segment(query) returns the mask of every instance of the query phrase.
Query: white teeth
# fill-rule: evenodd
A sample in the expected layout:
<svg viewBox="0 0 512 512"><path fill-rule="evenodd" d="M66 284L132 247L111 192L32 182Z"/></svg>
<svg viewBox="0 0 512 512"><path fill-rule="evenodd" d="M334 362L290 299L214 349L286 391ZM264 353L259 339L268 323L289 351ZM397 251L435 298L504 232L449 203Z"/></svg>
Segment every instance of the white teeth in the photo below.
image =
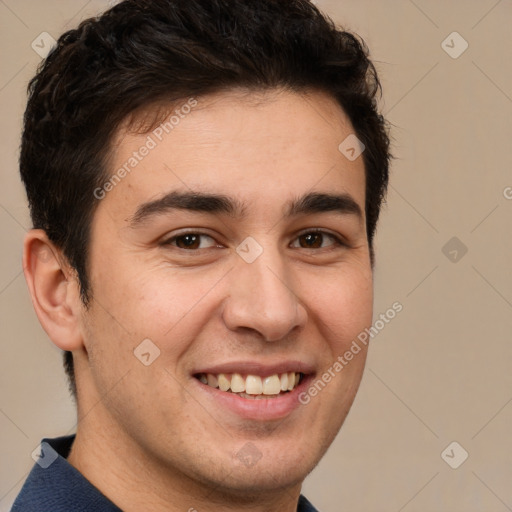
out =
<svg viewBox="0 0 512 512"><path fill-rule="evenodd" d="M263 386L261 377L252 375L248 375L246 379L246 394L257 395L262 394L263 390Z"/></svg>
<svg viewBox="0 0 512 512"><path fill-rule="evenodd" d="M279 376L276 374L271 376L267 377L263 380L263 394L268 395L276 395L280 393L281 387Z"/></svg>
<svg viewBox="0 0 512 512"><path fill-rule="evenodd" d="M291 391L295 386L295 372L289 372L288 375L288 390Z"/></svg>
<svg viewBox="0 0 512 512"><path fill-rule="evenodd" d="M220 390L223 391L228 391L230 388L230 380L222 373L218 375L218 385Z"/></svg>
<svg viewBox="0 0 512 512"><path fill-rule="evenodd" d="M262 378L256 375L248 375L244 378L241 373L227 374L200 374L198 377L202 383L225 392L230 391L246 397L267 396L276 396L283 392L292 391L299 383L301 374L294 372L288 372L280 375L276 374Z"/></svg>
<svg viewBox="0 0 512 512"><path fill-rule="evenodd" d="M239 393L244 392L246 388L246 384L243 378L240 374L236 373L232 375L231 382L231 391L235 393Z"/></svg>
<svg viewBox="0 0 512 512"><path fill-rule="evenodd" d="M288 375L289 374L285 373L281 375L280 384L281 382L281 388L280 386L281 391L287 391L288 389Z"/></svg>

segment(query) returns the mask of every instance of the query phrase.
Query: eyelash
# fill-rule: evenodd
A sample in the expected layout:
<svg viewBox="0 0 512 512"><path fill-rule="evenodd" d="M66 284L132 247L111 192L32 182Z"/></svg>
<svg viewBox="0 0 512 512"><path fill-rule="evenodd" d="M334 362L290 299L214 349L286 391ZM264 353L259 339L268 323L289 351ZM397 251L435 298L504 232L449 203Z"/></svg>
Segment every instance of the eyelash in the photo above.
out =
<svg viewBox="0 0 512 512"><path fill-rule="evenodd" d="M348 245L342 238L331 233L320 229L310 229L300 233L293 239L296 240L303 236L313 234L326 236L335 242L327 247L316 248L316 249L326 251L341 247L348 247ZM161 245L164 246L173 246L173 242L182 237L189 235L205 236L213 240L215 240L211 235L197 231L186 231L173 236L163 241ZM186 249L174 246L176 249L190 253L199 251L202 249ZM206 249L210 249L214 247L208 247ZM308 248L300 248L304 249L308 250ZM311 248L310 250L314 250L315 248Z"/></svg>

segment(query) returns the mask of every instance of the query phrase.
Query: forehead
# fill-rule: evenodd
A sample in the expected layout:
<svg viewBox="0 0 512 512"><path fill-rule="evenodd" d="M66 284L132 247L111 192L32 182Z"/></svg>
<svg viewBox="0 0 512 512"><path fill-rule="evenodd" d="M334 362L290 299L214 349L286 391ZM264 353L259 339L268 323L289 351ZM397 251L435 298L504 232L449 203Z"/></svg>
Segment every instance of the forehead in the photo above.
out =
<svg viewBox="0 0 512 512"><path fill-rule="evenodd" d="M178 189L230 195L245 199L243 204L285 202L307 191L334 191L352 194L363 208L364 202L364 167L362 156L352 161L346 158L339 149L340 144L354 132L350 121L339 105L329 96L320 92L298 93L281 91L253 92L229 91L201 98L188 98L176 103L162 116L163 122L142 133L135 133L125 128L120 130L113 145L110 166L111 186L100 207L108 207L128 215L140 203ZM148 111L144 114L150 119L154 112Z"/></svg>

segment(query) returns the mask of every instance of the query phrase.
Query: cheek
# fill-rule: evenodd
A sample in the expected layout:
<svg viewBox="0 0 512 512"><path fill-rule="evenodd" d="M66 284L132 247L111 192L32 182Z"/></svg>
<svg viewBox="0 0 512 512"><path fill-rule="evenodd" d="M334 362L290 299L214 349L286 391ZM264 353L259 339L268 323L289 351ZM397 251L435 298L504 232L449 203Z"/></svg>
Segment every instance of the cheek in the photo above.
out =
<svg viewBox="0 0 512 512"><path fill-rule="evenodd" d="M171 361L179 356L207 323L215 307L214 300L214 288L225 273L222 269L211 272L195 273L159 266L152 267L148 265L135 271L127 266L118 265L112 272L106 286L99 286L98 297L104 304L109 304L109 311L130 335L133 345L132 349L145 338L149 338L161 349L165 349L165 356Z"/></svg>
<svg viewBox="0 0 512 512"><path fill-rule="evenodd" d="M360 332L371 325L373 310L373 285L371 272L360 269L339 271L325 277L319 285L316 292L310 296L308 305L316 318L318 326L322 331L323 337L328 340L333 353L336 357L345 350Z"/></svg>

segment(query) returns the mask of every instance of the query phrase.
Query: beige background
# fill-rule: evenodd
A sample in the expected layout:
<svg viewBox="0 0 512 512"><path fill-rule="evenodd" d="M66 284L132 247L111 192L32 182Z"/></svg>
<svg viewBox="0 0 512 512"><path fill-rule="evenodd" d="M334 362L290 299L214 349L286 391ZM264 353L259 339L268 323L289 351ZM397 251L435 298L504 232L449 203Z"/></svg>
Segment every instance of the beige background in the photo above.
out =
<svg viewBox="0 0 512 512"><path fill-rule="evenodd" d="M393 126L395 160L390 191L377 240L377 253L375 314L383 313L394 301L400 301L405 309L374 339L361 389L345 425L326 457L305 483L304 493L324 512L350 511L355 512L512 511L512 441L510 436L512 417L512 270L512 198L512 154L512 87L511 0L432 1L422 0L318 0L318 4L343 25L361 34L370 46L384 85L383 109ZM61 365L61 358L40 327L31 306L20 264L22 238L29 225L25 196L17 174L17 156L26 85L41 58L31 48L32 41L44 30L55 37L106 6L106 0L0 0L1 75L0 80L0 143L1 151L0 224L1 234L0 289L1 355L0 364L0 421L1 441L0 511L8 510L33 463L31 455L42 437L62 435L74 429L75 416ZM458 469L451 469L440 454L454 440L470 454ZM470 44L467 50L455 60L440 45L455 30ZM461 252L445 255L441 249L454 236L469 249L462 258ZM447 39L451 53L461 48L458 37ZM448 454L457 461L459 447Z"/></svg>

